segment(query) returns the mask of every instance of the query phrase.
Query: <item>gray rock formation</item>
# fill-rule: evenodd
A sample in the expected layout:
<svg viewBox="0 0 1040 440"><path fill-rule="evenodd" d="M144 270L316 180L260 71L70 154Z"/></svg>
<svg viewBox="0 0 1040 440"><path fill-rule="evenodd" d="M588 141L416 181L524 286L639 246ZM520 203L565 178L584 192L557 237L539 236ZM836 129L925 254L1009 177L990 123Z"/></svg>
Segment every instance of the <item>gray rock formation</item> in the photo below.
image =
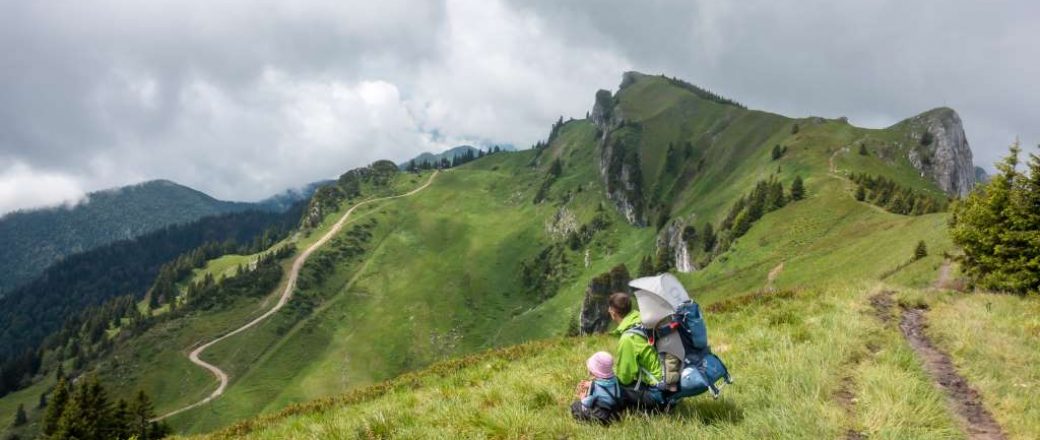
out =
<svg viewBox="0 0 1040 440"><path fill-rule="evenodd" d="M667 226L663 228L657 239L657 247L659 250L662 246L666 246L673 261L673 266L677 272L684 273L689 273L698 270L692 259L684 232L689 223L683 218L671 220Z"/></svg>
<svg viewBox="0 0 1040 440"><path fill-rule="evenodd" d="M629 292L628 283L631 278L626 266L622 264L615 267L608 272L599 275L591 280L587 289L580 313L580 333L584 335L604 332L610 328L611 322L608 311L608 299L611 294L617 292Z"/></svg>
<svg viewBox="0 0 1040 440"><path fill-rule="evenodd" d="M924 176L934 181L943 191L952 196L966 196L976 184L976 173L972 158L972 153L964 132L961 120L955 111L945 107L928 111L903 122L910 126L910 135L914 142L908 152L908 158L913 166Z"/></svg>
<svg viewBox="0 0 1040 440"><path fill-rule="evenodd" d="M590 116L593 123L600 129L602 138L604 138L613 126L613 116L614 102L613 97L610 91L601 89L596 92L594 105Z"/></svg>
<svg viewBox="0 0 1040 440"><path fill-rule="evenodd" d="M616 104L616 99L609 91L600 90L596 93L595 102L590 117L600 132L600 173L607 189L607 196L630 224L641 227L646 225L641 189L642 180L637 146L631 146L611 136L616 130L624 126L622 111ZM626 73L623 83L634 81L636 73Z"/></svg>

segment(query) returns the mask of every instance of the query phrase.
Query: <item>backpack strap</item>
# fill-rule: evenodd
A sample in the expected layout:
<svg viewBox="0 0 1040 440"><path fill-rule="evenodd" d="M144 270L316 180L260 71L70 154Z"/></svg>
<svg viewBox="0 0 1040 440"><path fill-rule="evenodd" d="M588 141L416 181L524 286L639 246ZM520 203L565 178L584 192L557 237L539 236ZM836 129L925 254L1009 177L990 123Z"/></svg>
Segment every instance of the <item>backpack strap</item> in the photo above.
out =
<svg viewBox="0 0 1040 440"><path fill-rule="evenodd" d="M654 346L653 341L649 335L646 328L641 325L635 325L624 331L623 334L631 334L639 336L646 340L656 351L656 347ZM639 390L644 383L657 382L656 377L651 372L640 366L639 371L640 373L637 377L637 382L634 389ZM643 381L645 377L647 380Z"/></svg>

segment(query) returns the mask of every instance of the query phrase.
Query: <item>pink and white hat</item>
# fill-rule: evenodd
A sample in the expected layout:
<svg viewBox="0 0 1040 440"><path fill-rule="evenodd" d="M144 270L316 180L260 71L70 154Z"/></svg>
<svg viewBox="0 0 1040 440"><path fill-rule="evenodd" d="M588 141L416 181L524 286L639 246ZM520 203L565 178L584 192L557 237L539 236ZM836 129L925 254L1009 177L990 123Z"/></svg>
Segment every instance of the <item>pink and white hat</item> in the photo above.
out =
<svg viewBox="0 0 1040 440"><path fill-rule="evenodd" d="M590 374L599 379L608 379L614 377L613 366L613 358L611 354L602 351L594 354L587 360L586 365Z"/></svg>

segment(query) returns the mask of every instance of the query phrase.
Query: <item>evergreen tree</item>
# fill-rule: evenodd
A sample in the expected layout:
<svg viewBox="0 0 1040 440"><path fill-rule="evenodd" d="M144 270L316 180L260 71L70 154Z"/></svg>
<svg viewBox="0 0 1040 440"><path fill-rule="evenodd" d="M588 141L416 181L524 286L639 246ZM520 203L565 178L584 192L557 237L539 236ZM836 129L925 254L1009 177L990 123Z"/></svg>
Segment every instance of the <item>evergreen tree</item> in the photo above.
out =
<svg viewBox="0 0 1040 440"><path fill-rule="evenodd" d="M704 246L703 249L706 252L711 252L714 248L716 244L717 238L716 234L713 227L711 223L707 223L702 229L702 241Z"/></svg>
<svg viewBox="0 0 1040 440"><path fill-rule="evenodd" d="M43 419L42 428L42 432L45 437L51 436L58 431L59 424L70 396L70 391L69 386L63 375L59 375L57 383L54 388Z"/></svg>
<svg viewBox="0 0 1040 440"><path fill-rule="evenodd" d="M653 264L649 255L646 255L642 258L639 270L639 277L651 276L655 275L655 269Z"/></svg>
<svg viewBox="0 0 1040 440"><path fill-rule="evenodd" d="M965 251L961 261L965 273L981 287L998 291L1022 293L1040 291L1040 227L1036 210L1038 196L1036 192L1040 161L1033 155L1029 164L1030 176L1016 170L1019 160L1020 148L1017 141L1010 147L1010 154L1001 162L997 164L999 174L954 206L951 217L951 235L955 243Z"/></svg>
<svg viewBox="0 0 1040 440"><path fill-rule="evenodd" d="M777 160L781 158L784 152L779 144L773 146L773 148L771 152L771 157L773 161Z"/></svg>
<svg viewBox="0 0 1040 440"><path fill-rule="evenodd" d="M28 420L23 404L19 404L17 408L13 423L13 427L18 427L26 424Z"/></svg>
<svg viewBox="0 0 1040 440"><path fill-rule="evenodd" d="M914 250L913 259L918 260L924 258L928 255L926 243L923 240L919 241Z"/></svg>
<svg viewBox="0 0 1040 440"><path fill-rule="evenodd" d="M130 430L133 420L130 410L129 404L120 398L112 414L112 437L116 439L128 439L135 433ZM138 439L146 439L139 436Z"/></svg>
<svg viewBox="0 0 1040 440"><path fill-rule="evenodd" d="M155 417L153 404L147 394L140 390L130 406L130 423L128 427L129 433L142 440L162 438L169 433L170 429L165 423L157 422L151 422Z"/></svg>
<svg viewBox="0 0 1040 440"><path fill-rule="evenodd" d="M855 194L855 199L858 201L864 201L866 196L865 189L863 185L858 185Z"/></svg>
<svg viewBox="0 0 1040 440"><path fill-rule="evenodd" d="M659 273L668 272L673 266L674 261L671 257L671 250L667 243L664 243L657 248L655 257L654 272Z"/></svg>
<svg viewBox="0 0 1040 440"><path fill-rule="evenodd" d="M53 438L64 439L98 440L111 438L112 424L112 408L105 391L95 377L89 376L82 380L72 393L59 421L57 431L53 434Z"/></svg>
<svg viewBox="0 0 1040 440"><path fill-rule="evenodd" d="M804 184L801 176L796 176L792 183L791 190L791 197L792 201L796 201L804 199L805 193Z"/></svg>
<svg viewBox="0 0 1040 440"><path fill-rule="evenodd" d="M859 147L859 149L858 153L863 156L865 156L869 155L867 148L865 143L861 143Z"/></svg>

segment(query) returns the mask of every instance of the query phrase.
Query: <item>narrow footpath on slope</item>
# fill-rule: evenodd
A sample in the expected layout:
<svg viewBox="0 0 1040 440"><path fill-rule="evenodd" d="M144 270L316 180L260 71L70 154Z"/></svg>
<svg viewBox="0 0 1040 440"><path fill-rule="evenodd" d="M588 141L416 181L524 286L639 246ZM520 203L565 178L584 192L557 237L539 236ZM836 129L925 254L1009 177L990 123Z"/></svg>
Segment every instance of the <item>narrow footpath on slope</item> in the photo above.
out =
<svg viewBox="0 0 1040 440"><path fill-rule="evenodd" d="M898 326L905 339L918 357L934 384L946 394L952 414L964 430L967 438L974 440L1003 440L1007 438L999 424L983 404L981 396L957 370L950 356L934 344L926 332L927 322L924 308L908 308L904 307L898 322ZM895 302L890 291L885 291L871 297L871 302L877 317L887 324L896 321L892 311Z"/></svg>
<svg viewBox="0 0 1040 440"><path fill-rule="evenodd" d="M217 366L204 361L200 357L203 352L210 347L228 338L244 331L265 320L280 310L291 299L292 293L295 288L299 272L311 254L326 243L339 232L352 213L359 207L376 202L410 196L422 191L432 184L439 171L434 171L425 184L407 193L391 196L366 200L358 203L345 212L327 233L296 257L290 269L288 279L276 305L265 313L240 327L200 346L190 352L189 357L191 362L211 372L219 381L218 388L207 397L199 401L157 417L156 421L161 420L203 405L221 396L226 390L229 380L228 375Z"/></svg>

